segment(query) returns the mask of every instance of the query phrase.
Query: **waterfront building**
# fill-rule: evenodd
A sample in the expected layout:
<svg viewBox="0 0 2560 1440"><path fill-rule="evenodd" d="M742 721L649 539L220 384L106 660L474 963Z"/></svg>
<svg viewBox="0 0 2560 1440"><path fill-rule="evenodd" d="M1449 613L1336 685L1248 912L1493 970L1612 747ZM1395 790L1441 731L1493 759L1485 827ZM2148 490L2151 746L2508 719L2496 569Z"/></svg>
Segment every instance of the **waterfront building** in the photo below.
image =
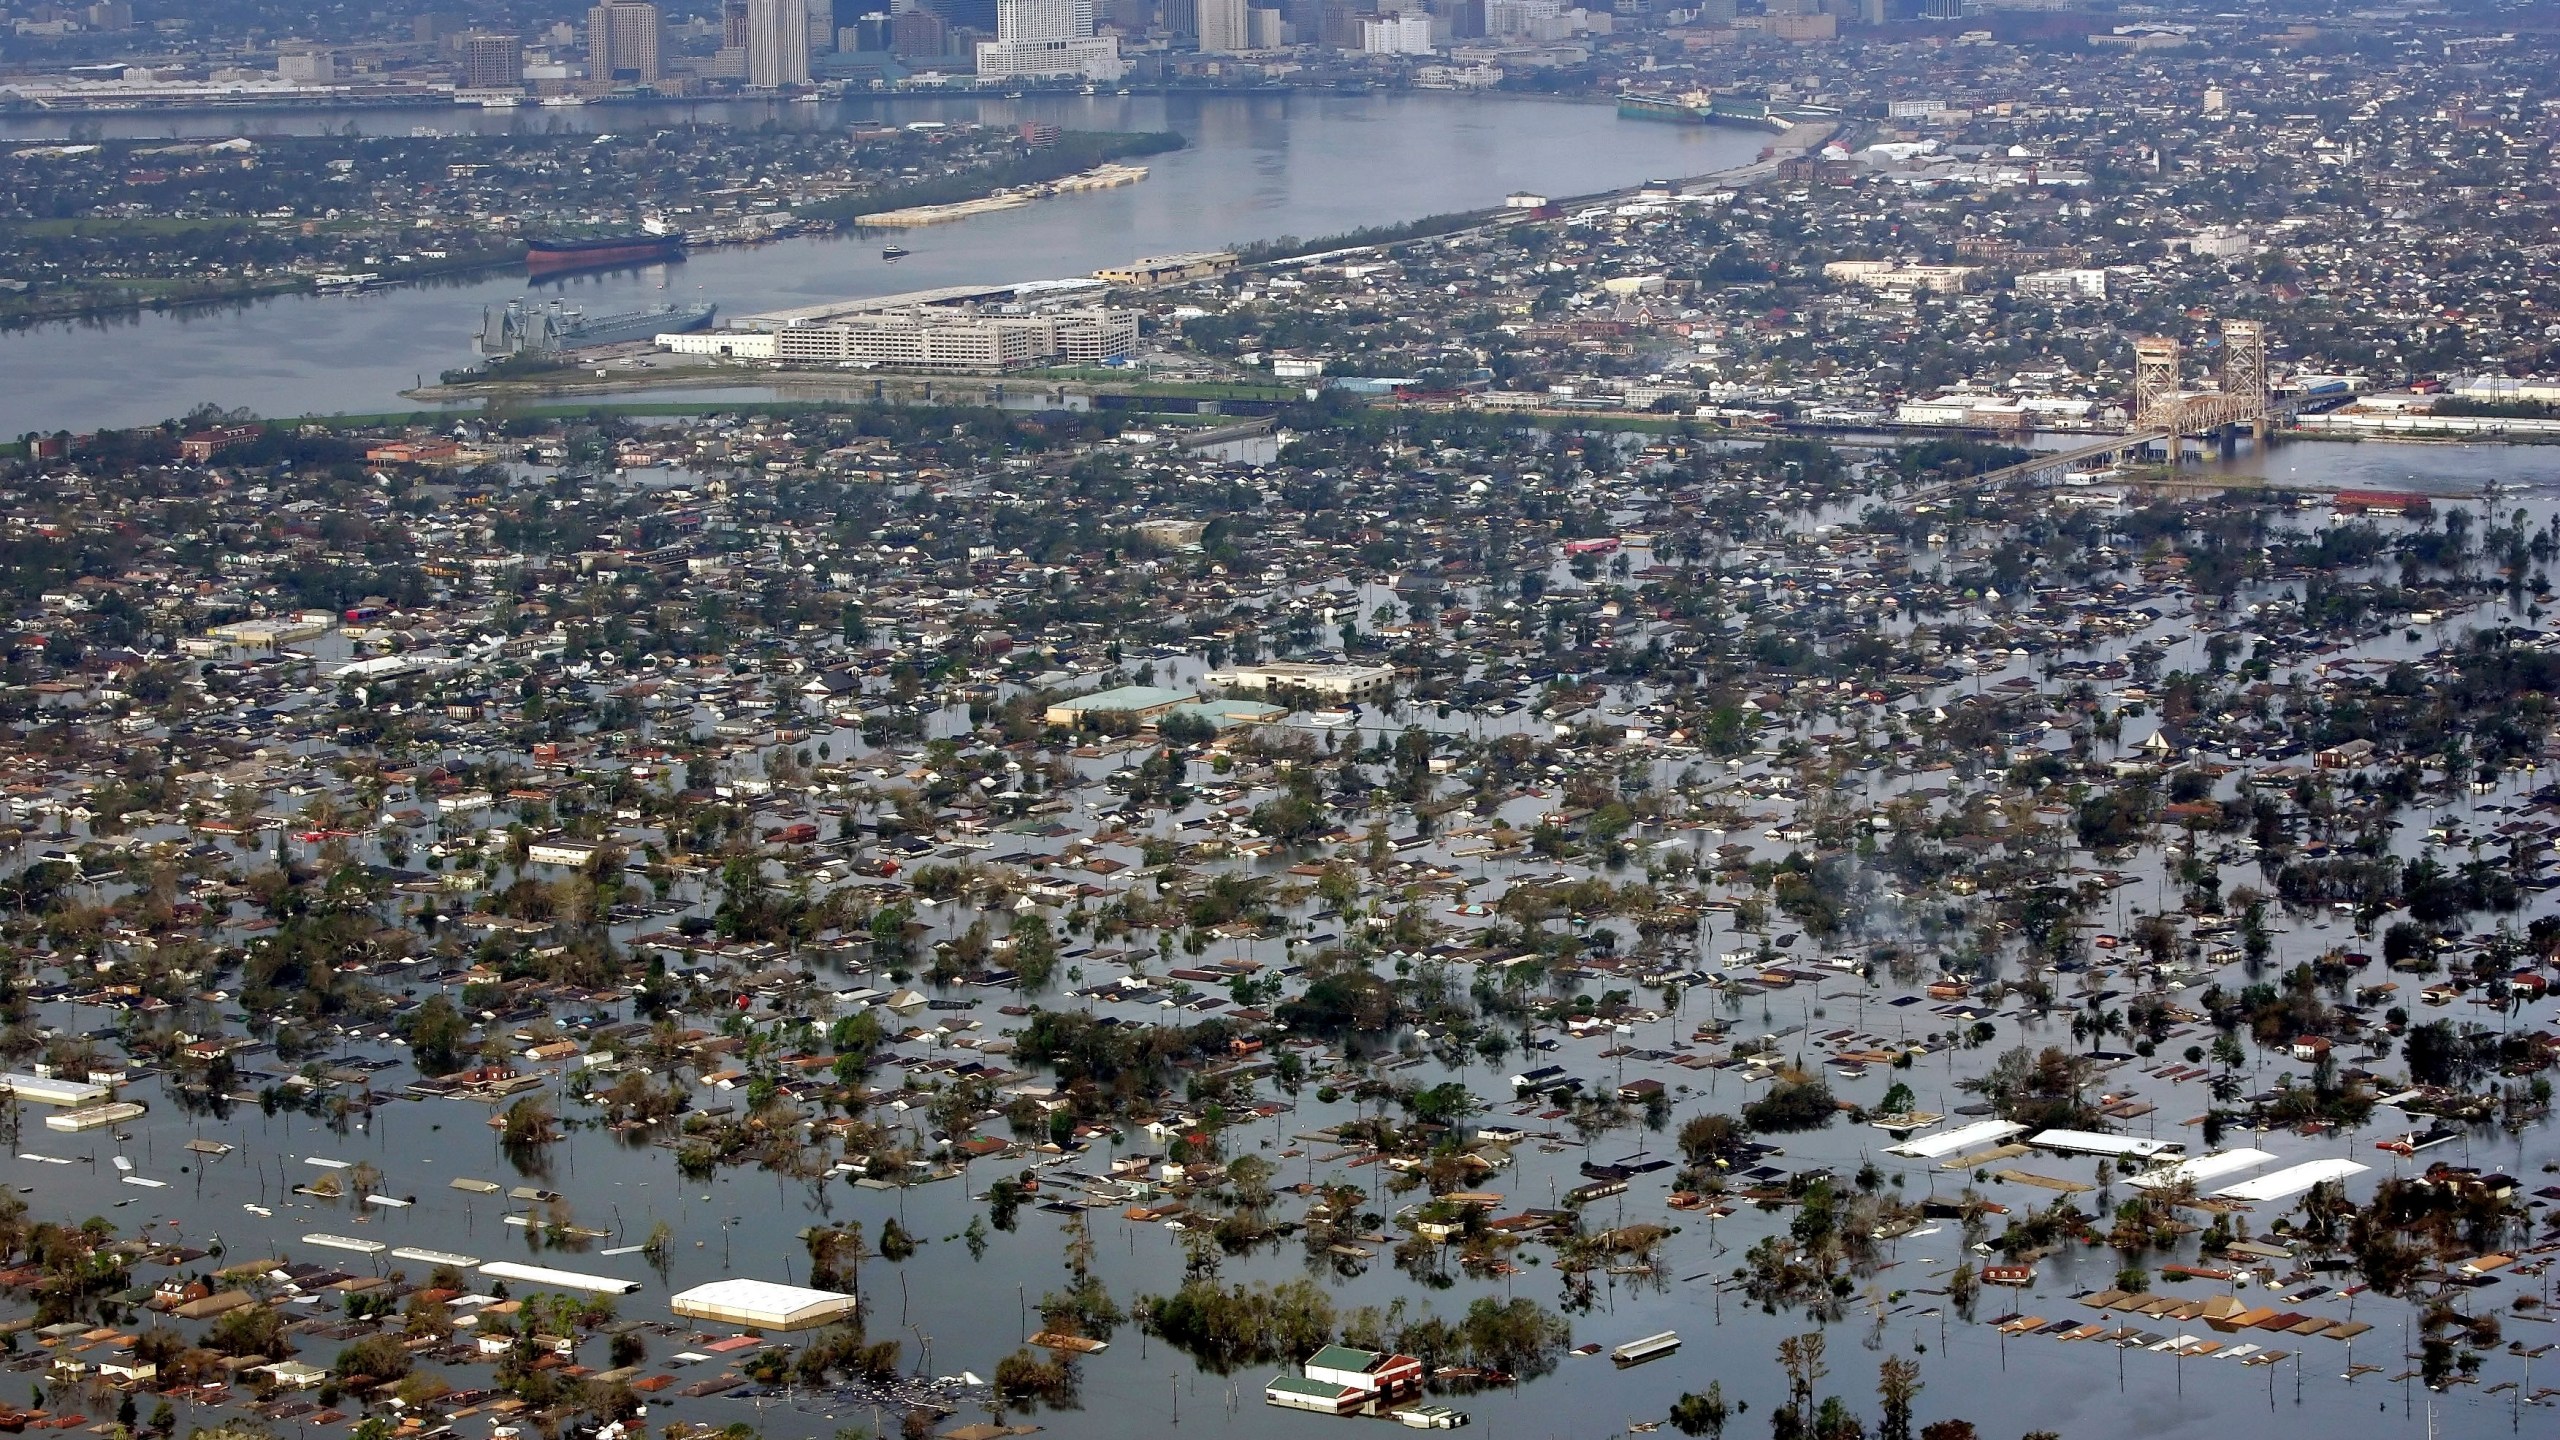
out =
<svg viewBox="0 0 2560 1440"><path fill-rule="evenodd" d="M474 30L457 38L456 88L467 90L503 90L520 88L522 83L523 56L521 37L513 34Z"/></svg>
<svg viewBox="0 0 2560 1440"><path fill-rule="evenodd" d="M1137 317L1133 311L1080 308L1024 314L1001 314L946 307L918 306L846 315L822 322L790 325L769 333L660 334L656 342L671 353L741 359L769 359L791 363L848 365L946 373L991 373L1050 364L1089 365L1125 358L1137 349Z"/></svg>
<svg viewBox="0 0 2560 1440"><path fill-rule="evenodd" d="M1117 36L985 41L978 46L978 74L991 78L1057 76L1078 76L1096 82L1115 82L1126 72Z"/></svg>
<svg viewBox="0 0 2560 1440"><path fill-rule="evenodd" d="M998 39L978 45L978 71L981 76L996 78L1076 75L1093 81L1116 81L1125 72L1117 36L1093 36L1091 0L1000 0L997 7Z"/></svg>
<svg viewBox="0 0 2560 1440"><path fill-rule="evenodd" d="M1104 267L1094 272L1095 277L1116 286L1154 286L1184 282L1225 272L1238 264L1237 255L1227 251L1190 252L1137 259L1120 266Z"/></svg>

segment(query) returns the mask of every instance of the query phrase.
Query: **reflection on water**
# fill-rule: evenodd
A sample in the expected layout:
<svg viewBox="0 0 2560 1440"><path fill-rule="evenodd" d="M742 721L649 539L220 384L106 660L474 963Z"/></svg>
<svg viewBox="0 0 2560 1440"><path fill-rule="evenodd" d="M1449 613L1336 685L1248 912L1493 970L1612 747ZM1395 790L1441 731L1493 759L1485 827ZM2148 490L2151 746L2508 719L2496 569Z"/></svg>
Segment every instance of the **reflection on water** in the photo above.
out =
<svg viewBox="0 0 2560 1440"><path fill-rule="evenodd" d="M151 137L244 127L246 133L312 133L323 127L405 135L411 127L572 132L684 123L845 125L888 118L978 119L1007 126L1032 117L1085 129L1176 129L1192 142L1185 150L1147 158L1152 176L1142 184L1076 195L913 233L910 257L887 263L872 239L832 237L702 252L682 264L586 275L544 285L541 294L605 312L665 301L711 300L733 315L848 296L1074 275L1147 254L1207 248L1290 233L1315 237L1426 214L1492 205L1513 188L1577 193L1749 163L1767 139L1757 132L1624 121L1604 107L1424 94L1095 97L767 107L739 104L587 107L538 114L382 111L243 117L120 117L98 121L106 134ZM0 336L0 433L152 422L206 401L278 415L402 409L397 392L471 360L468 342L482 308L528 294L525 277L510 270L431 289L406 287L362 296L290 297L190 312L53 325ZM56 139L71 121L11 117L0 130Z"/></svg>
<svg viewBox="0 0 2560 1440"><path fill-rule="evenodd" d="M2547 486L2560 479L2560 446L2308 441L2279 443L2263 454L2250 449L2227 461L2217 460L2202 466L2202 473L2262 477L2278 483L2293 481L2368 488L2472 489L2492 483L2508 487Z"/></svg>

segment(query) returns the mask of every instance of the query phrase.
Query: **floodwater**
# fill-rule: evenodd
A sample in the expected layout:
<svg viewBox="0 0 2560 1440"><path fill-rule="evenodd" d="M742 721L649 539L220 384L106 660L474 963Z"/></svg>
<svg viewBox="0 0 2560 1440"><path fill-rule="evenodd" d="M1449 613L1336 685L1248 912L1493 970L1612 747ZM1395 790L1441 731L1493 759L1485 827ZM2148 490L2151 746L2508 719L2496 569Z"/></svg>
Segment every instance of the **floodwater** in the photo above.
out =
<svg viewBox="0 0 2560 1440"><path fill-rule="evenodd" d="M1015 1166L982 1162L963 1179L886 1192L731 1170L703 1183L678 1180L669 1152L583 1129L552 1148L539 1174L518 1175L472 1102L394 1100L342 1134L298 1114L192 1117L151 1080L132 1088L152 1108L123 1133L54 1134L34 1106L0 1170L42 1218L101 1216L241 1257L275 1253L362 1270L369 1261L300 1242L316 1232L613 1274L644 1283L622 1313L662 1319L668 1292L725 1275L805 1279L804 1225L898 1218L927 1243L903 1266L872 1260L861 1274L870 1333L929 1348L932 1372L988 1374L1036 1323L1028 1309L1063 1280L1060 1216L1030 1208L975 1261L958 1239L986 1185ZM806 240L574 283L568 293L593 309L699 295L745 311L839 295L1073 273L1136 255L1281 233L1315 233L1488 202L1515 186L1591 189L1661 173L1694 174L1750 159L1757 136L1620 122L1607 111L1440 96L1305 96L942 102L910 113L1182 129L1195 141L1141 185L936 229L895 267L864 241ZM2536 1433L2489 1384L2532 1377L2517 1357L2492 1353L2480 1385L2436 1396L2400 1383L2402 1303L2324 1300L2303 1308L2377 1324L2356 1343L2273 1341L2302 1358L2266 1368L2000 1334L1945 1313L1935 1290L1964 1254L1956 1226L1889 1244L1892 1261L1828 1328L1830 1375L1819 1388L1874 1416L1874 1366L1886 1354L1916 1354L1922 1368L1921 1421L1962 1415L1992 1438L2045 1428L2071 1436L2221 1436L2262 1428L2407 1437L2441 1434ZM524 291L515 276L446 288L273 301L203 313L0 336L0 432L146 421L206 399L276 414L378 408L418 373L461 362L478 308ZM1664 1285L1606 1280L1572 1337L1607 1346L1669 1328L1686 1340L1676 1355L1626 1372L1583 1358L1522 1387L1455 1399L1481 1436L1600 1439L1717 1380L1744 1410L1727 1433L1756 1436L1786 1392L1775 1343L1815 1327L1799 1314L1766 1315L1715 1284L1792 1215L1745 1210L1715 1225L1675 1214ZM1349 1423L1264 1407L1265 1367L1214 1376L1124 1325L1107 1351L1081 1362L1081 1408L1029 1417L1063 1440L1185 1431L1255 1440L1301 1440ZM2347 485L2545 488L2560 452L2529 447L2303 443L2232 461L2240 471ZM640 1256L533 1252L502 1200L449 1189L463 1175L562 1191L576 1219L635 1244L663 1219L677 1237L662 1276ZM1738 1030L1852 1026L1880 1034L1930 1030L1937 1017L1845 978L1750 1000L1726 1016ZM1379 1257L1353 1277L1320 1271L1341 1310L1406 1297L1452 1316L1477 1297L1520 1294L1558 1305L1561 1279L1534 1245L1518 1277L1421 1286ZM1553 1150L1523 1145L1514 1167L1483 1182L1515 1207L1543 1204L1580 1181L1579 1163L1673 1154L1669 1135L1623 1130L1584 1147L1567 1132ZM1181 1235L1104 1210L1090 1213L1099 1276L1123 1304L1180 1283ZM1953 1194L1966 1178L1882 1155L1884 1132L1840 1125L1788 1140L1779 1166L1852 1172L1872 1157L1903 1195ZM1547 1128L1510 1110L1508 1072L1552 1061L1599 1086L1623 1072L1571 1040L1555 1051L1447 1072L1426 1057L1394 1078L1423 1085L1457 1078L1486 1101L1486 1121ZM827 1402L660 1398L650 1418L756 1422L771 1436L826 1435L869 1414ZM2028 1292L1986 1291L1979 1312L2086 1318L2071 1294L2109 1285L2120 1259L2098 1248L2045 1260ZM371 1160L412 1208L370 1214L289 1193L324 1172L311 1159ZM2284 1164L2336 1154L2373 1166L2355 1192L2411 1164L2369 1147L2399 1124L2388 1111L2356 1136L2254 1136ZM1230 1132L1230 1149L1277 1153L1355 1111L1318 1101L1312 1084L1287 1115ZM2511 1143L2493 1133L2423 1156L2505 1167L2534 1186L2553 1149L2547 1127ZM1830 1077L1841 1096L1871 1105L1900 1077L1934 1110L1965 1103L1943 1058L1913 1072ZM1676 1088L1676 1119L1747 1098L1739 1077L1626 1060L1623 1074L1654 1073ZM1592 1225L1661 1217L1665 1170L1592 1207ZM1222 1262L1227 1280L1278 1280L1309 1273L1295 1242ZM1668 1050L1720 1002L1703 992L1623 1043ZM2162 1108L2146 1122L2167 1135L2205 1103L2199 1087L2139 1081ZM2004 1013L1997 1044L2072 1044L2067 1016L2031 1023ZM1392 1213L1378 1169L1344 1170L1285 1160L1278 1182L1350 1177ZM542 114L535 121L621 127L673 118L617 109ZM107 1011L51 1004L42 1019L74 1034L108 1022ZM330 1054L406 1059L380 1036L358 1035ZM2548 1281L2508 1280L2478 1296L2500 1308ZM217 1160L181 1148L198 1135L239 1147ZM355 119L397 133L420 120L404 112ZM117 1155L166 1190L120 1184ZM845 123L860 107L814 107L810 123ZM2077 1180L2089 1166L2045 1159L2030 1167ZM2509 1335L2539 1345L2541 1324L2513 1315ZM2048 1196L2004 1185L1996 1197L2016 1208ZM998 1030L997 994L968 1016ZM2287 934L2284 959L2325 937ZM653 1339L650 1369L681 1347ZM2351 1362L2385 1367L2350 1385ZM1239 952L1278 962L1276 943ZM1704 955L1733 942L1711 930Z"/></svg>

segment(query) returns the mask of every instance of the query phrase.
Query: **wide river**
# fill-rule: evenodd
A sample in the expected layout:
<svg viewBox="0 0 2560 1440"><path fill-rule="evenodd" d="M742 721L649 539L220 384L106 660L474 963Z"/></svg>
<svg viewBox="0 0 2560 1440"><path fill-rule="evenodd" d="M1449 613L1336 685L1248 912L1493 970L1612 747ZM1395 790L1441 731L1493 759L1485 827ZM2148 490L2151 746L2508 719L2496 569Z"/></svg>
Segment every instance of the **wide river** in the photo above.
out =
<svg viewBox="0 0 2560 1440"><path fill-rule="evenodd" d="M541 289L600 314L667 301L711 300L733 315L841 297L1078 275L1133 258L1294 234L1309 237L1495 203L1515 189L1578 195L1660 176L1692 176L1751 162L1770 138L1757 132L1623 120L1607 107L1435 94L1282 93L1266 95L903 99L779 107L729 104L482 111L316 111L253 117L131 116L104 121L106 134L157 138L176 133L311 133L322 127L398 135L417 129L629 131L689 121L841 128L857 123L976 120L1008 126L1035 118L1082 130L1178 130L1189 148L1145 160L1153 172L1145 182L900 235L914 254L885 263L874 238L831 237L701 253L685 263L552 282ZM208 401L271 415L372 412L398 406L397 392L473 358L468 344L484 308L529 293L526 278L512 270L463 281L352 297L293 296L201 310L49 325L0 336L0 434L150 423ZM9 117L0 126L12 139L65 139L72 120Z"/></svg>

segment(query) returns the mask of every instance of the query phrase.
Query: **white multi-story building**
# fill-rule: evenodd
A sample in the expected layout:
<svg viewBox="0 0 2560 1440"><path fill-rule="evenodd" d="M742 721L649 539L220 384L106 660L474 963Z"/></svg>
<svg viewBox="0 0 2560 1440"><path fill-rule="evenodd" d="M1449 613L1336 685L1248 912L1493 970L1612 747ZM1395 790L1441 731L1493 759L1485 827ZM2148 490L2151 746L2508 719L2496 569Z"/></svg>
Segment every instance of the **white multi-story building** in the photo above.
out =
<svg viewBox="0 0 2560 1440"><path fill-rule="evenodd" d="M1433 53L1431 18L1414 10L1392 16L1362 21L1362 48L1364 53L1390 55L1428 55Z"/></svg>
<svg viewBox="0 0 2560 1440"><path fill-rule="evenodd" d="M2085 298L2104 300L2108 293L2107 271L2095 268L2072 268L2031 272L2018 275L2014 282L2014 292L2025 297L2066 301Z"/></svg>
<svg viewBox="0 0 2560 1440"><path fill-rule="evenodd" d="M1570 35L1572 31L1561 0L1487 0L1485 7L1485 30L1489 39L1523 39L1535 41L1553 41Z"/></svg>
<svg viewBox="0 0 2560 1440"><path fill-rule="evenodd" d="M1116 82L1126 72L1117 36L1087 36L1068 38L983 41L978 47L977 74L987 78L1061 76L1076 76L1095 82Z"/></svg>
<svg viewBox="0 0 2560 1440"><path fill-rule="evenodd" d="M1196 0L1197 48L1202 54L1224 54L1241 52L1253 48L1246 0Z"/></svg>
<svg viewBox="0 0 2560 1440"><path fill-rule="evenodd" d="M1098 82L1117 81L1125 71L1116 36L1092 36L1092 0L998 0L998 40L979 44L977 69L980 76L997 78L1071 75Z"/></svg>
<svg viewBox="0 0 2560 1440"><path fill-rule="evenodd" d="M808 13L805 0L749 0L747 16L747 76L749 84L763 89L809 84L811 80Z"/></svg>
<svg viewBox="0 0 2560 1440"><path fill-rule="evenodd" d="M818 324L794 325L767 334L711 333L660 336L658 344L676 353L777 360L787 363L874 366L899 370L953 373L992 373L1043 365L1091 365L1125 357L1135 352L1139 334L1134 311L1086 308L1008 315L933 306L846 315Z"/></svg>
<svg viewBox="0 0 2560 1440"><path fill-rule="evenodd" d="M1080 38L1091 34L1091 0L999 0L997 7L998 40L1038 40Z"/></svg>
<svg viewBox="0 0 2560 1440"><path fill-rule="evenodd" d="M1228 670L1212 672L1205 677L1209 684L1226 689L1273 695L1299 694L1326 701L1368 702L1391 695L1396 675L1392 667L1381 665L1335 664L1276 661L1257 665L1239 665Z"/></svg>

